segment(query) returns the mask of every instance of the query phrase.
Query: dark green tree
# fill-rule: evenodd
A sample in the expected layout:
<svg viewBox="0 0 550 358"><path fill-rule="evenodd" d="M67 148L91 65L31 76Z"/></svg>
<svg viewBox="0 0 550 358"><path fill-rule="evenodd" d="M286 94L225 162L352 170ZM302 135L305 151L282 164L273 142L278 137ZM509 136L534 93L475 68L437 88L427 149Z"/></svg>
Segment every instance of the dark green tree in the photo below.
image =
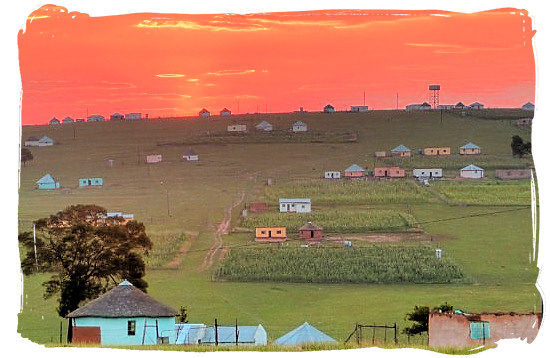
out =
<svg viewBox="0 0 550 358"><path fill-rule="evenodd" d="M20 159L24 166L25 166L27 161L29 161L33 160L33 156L31 151L27 148L21 148L21 155Z"/></svg>
<svg viewBox="0 0 550 358"><path fill-rule="evenodd" d="M142 256L147 255L152 245L143 224L136 221L126 221L120 217L107 217L105 208L94 205L74 205L49 217L35 221L36 233L36 244L31 232L19 233L19 242L27 251L21 263L23 274L29 275L39 272L49 272L53 273L49 280L43 283L45 290L44 297L49 298L59 293L57 313L62 317L78 308L83 301L95 298L122 279L126 279L145 292L148 285L144 279L145 273L145 263Z"/></svg>
<svg viewBox="0 0 550 358"><path fill-rule="evenodd" d="M408 335L414 335L421 334L428 331L428 325L430 309L428 306L415 306L412 312L406 314L406 319L413 322L413 325L410 327L405 327L402 332ZM445 303L433 309L442 312L453 312L453 306L449 305L445 301Z"/></svg>
<svg viewBox="0 0 550 358"><path fill-rule="evenodd" d="M518 135L515 135L512 137L511 146L513 156L523 157L524 155L532 153L531 152L531 143L529 142L524 142L522 138Z"/></svg>

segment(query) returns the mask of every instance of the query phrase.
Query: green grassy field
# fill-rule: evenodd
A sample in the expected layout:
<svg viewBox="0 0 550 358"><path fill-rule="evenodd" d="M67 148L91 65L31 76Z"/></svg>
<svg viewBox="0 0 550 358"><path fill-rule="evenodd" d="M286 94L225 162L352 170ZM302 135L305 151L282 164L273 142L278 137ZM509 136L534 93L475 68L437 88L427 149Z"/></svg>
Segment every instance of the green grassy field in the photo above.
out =
<svg viewBox="0 0 550 358"><path fill-rule="evenodd" d="M444 113L442 121L439 113L406 113L398 111L378 111L367 113L245 115L232 117L231 122L255 124L266 118L276 129L285 130L296 120L304 120L312 131L330 133L357 133L357 142L343 142L335 140L300 142L264 141L261 133L249 133L245 143L231 143L218 138L213 142L204 141L207 133L223 137L227 122L202 119L190 120L152 120L140 122L86 123L72 125L23 127L22 137L47 135L58 142L54 147L31 148L35 159L21 168L19 200L19 230L31 230L32 221L58 211L71 204L98 204L109 210L131 213L146 226L153 243L146 278L151 296L173 307L188 306L190 322L212 323L214 319L230 325L237 317L241 324L262 324L267 329L270 342L306 320L338 340L344 340L358 323L396 323L401 329L408 324L403 317L416 305L435 306L445 302L468 311L528 312L541 310L541 297L534 284L538 273L527 184L523 182L495 183L489 178L480 183L493 183L483 196L475 195L477 205L448 205L471 203L471 193L478 189L477 183L438 183L427 189L412 182L351 184L336 182L332 185L319 180L325 170L342 170L354 163L371 169L376 163L372 153L402 144L414 149L438 145L450 146L455 153L462 144L472 141L482 147L483 155L451 162L418 156L402 161L405 168L424 167L442 167L450 178L464 164L486 165L491 178L493 169L532 166L532 158L513 158L510 154L510 138L517 133L529 142L530 134L516 128L511 121L464 117ZM221 235L223 250L213 250L220 236L215 234L217 224L231 217L231 226L240 225L239 213L248 202L259 200L273 201L293 188L314 198L318 198L321 211L327 211L332 199L347 216L368 204L378 210L406 213L434 240L428 244L439 247L461 269L468 283L448 284L327 284L263 282L222 282L212 279L221 257L233 248L254 245L250 233ZM18 332L37 343L58 343L60 319L55 312L56 299L44 300L42 284L48 275L24 277L24 288ZM47 172L59 179L63 190L37 191L34 183ZM104 177L104 188L78 189L79 177ZM180 157L190 146L201 156L198 163L183 162ZM148 154L163 154L163 163L147 165L144 158ZM406 336L400 334L400 342L406 342ZM273 186L264 185L269 177ZM356 195L346 194L352 187ZM353 208L341 209L351 203Z"/></svg>

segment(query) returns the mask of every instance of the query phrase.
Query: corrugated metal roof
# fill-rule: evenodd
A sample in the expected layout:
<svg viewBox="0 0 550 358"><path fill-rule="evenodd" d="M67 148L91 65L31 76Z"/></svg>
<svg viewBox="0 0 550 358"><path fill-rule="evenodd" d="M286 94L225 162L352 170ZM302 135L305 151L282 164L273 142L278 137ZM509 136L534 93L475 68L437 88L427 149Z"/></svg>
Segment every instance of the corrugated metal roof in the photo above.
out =
<svg viewBox="0 0 550 358"><path fill-rule="evenodd" d="M56 181L54 177L49 174L46 174L35 183L40 184L44 184L55 183Z"/></svg>
<svg viewBox="0 0 550 358"><path fill-rule="evenodd" d="M398 146L393 149L392 148L392 152L410 152L411 150L405 146L401 144L401 145Z"/></svg>
<svg viewBox="0 0 550 358"><path fill-rule="evenodd" d="M298 121L294 123L293 126L306 126L306 125L305 123L301 121Z"/></svg>
<svg viewBox="0 0 550 358"><path fill-rule="evenodd" d="M280 198L279 201L279 203L311 203L311 199L307 198Z"/></svg>
<svg viewBox="0 0 550 358"><path fill-rule="evenodd" d="M249 344L265 344L268 342L256 342L256 335L259 330L267 336L265 330L261 324L257 326L232 326L218 326L218 344L236 344L236 329L238 332L238 343ZM176 344L216 344L216 336L215 327L207 326L203 324L185 324L176 326L180 331L176 340Z"/></svg>
<svg viewBox="0 0 550 358"><path fill-rule="evenodd" d="M461 149L480 149L480 147L471 142L468 143L461 147Z"/></svg>
<svg viewBox="0 0 550 358"><path fill-rule="evenodd" d="M284 335L275 340L273 344L280 345L290 345L294 346L312 343L336 343L337 341L333 338L322 332L316 328L305 322L305 323Z"/></svg>
<svg viewBox="0 0 550 358"><path fill-rule="evenodd" d="M365 169L355 164L352 165L346 169L345 168L345 172L350 172L365 171Z"/></svg>
<svg viewBox="0 0 550 358"><path fill-rule="evenodd" d="M476 166L472 164L469 165L461 169L461 171L482 171L485 169Z"/></svg>
<svg viewBox="0 0 550 358"><path fill-rule="evenodd" d="M125 280L111 290L80 308L70 313L68 317L72 318L77 317L107 317L111 318L120 317L171 317L177 315L177 311L157 301L137 288Z"/></svg>

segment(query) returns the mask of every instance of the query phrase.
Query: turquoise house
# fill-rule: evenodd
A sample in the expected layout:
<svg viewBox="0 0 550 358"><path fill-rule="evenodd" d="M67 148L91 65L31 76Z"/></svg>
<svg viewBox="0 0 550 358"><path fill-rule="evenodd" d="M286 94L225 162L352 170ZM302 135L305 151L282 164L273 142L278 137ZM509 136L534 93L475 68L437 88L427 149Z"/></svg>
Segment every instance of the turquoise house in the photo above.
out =
<svg viewBox="0 0 550 358"><path fill-rule="evenodd" d="M44 190L51 189L56 189L60 188L60 182L58 181L53 177L49 174L46 174L36 182L38 190L39 189L46 189Z"/></svg>
<svg viewBox="0 0 550 358"><path fill-rule="evenodd" d="M80 178L79 181L79 187L102 186L103 186L103 178Z"/></svg>
<svg viewBox="0 0 550 358"><path fill-rule="evenodd" d="M172 344L176 342L176 335L177 331L175 321L177 311L157 301L125 280L111 290L68 315L69 321L69 342L106 345L141 345Z"/></svg>

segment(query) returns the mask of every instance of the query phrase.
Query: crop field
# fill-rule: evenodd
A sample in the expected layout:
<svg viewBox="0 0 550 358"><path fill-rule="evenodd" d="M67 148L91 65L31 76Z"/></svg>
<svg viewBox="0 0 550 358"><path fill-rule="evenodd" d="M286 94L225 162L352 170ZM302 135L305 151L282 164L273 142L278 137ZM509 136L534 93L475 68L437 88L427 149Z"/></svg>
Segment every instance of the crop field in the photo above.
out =
<svg viewBox="0 0 550 358"><path fill-rule="evenodd" d="M515 158L510 155L510 140L515 133L530 142L530 132L516 128L508 118L504 120L463 117L448 113L411 113L399 111L375 111L367 113L233 115L230 121L254 125L265 119L278 130L287 130L295 120L303 120L314 133L324 133L326 141L270 141L261 133L249 133L239 144L225 134L227 122L202 119L154 119L138 122L81 123L73 125L22 127L22 138L46 135L57 141L53 147L31 148L34 159L21 167L19 195L19 231L32 230L32 222L75 204L98 204L108 210L134 214L136 219L144 224L153 244L147 263L148 294L172 308L187 306L190 322L212 324L215 317L220 323L263 324L271 341L306 321L342 342L357 323L397 323L400 330L409 324L403 317L417 305L435 306L447 302L468 312L492 311L541 312L541 296L535 285L537 274L537 244L534 240L530 204L530 187L527 181L496 183L491 177L478 181L443 180L426 188L409 179L389 181L325 181L320 179L326 170L343 170L354 163L369 168L383 161L372 158L375 151L391 149L401 143L413 149L445 144L454 150L471 140L484 151L473 163L487 169L487 176L492 177L492 168L512 168L533 165L532 157ZM215 280L216 272L244 250L265 250L259 244L252 242L250 233L228 234L217 232L220 223L227 222L229 229L245 224L252 229L261 220L296 228L311 220L328 231L349 232L399 227L406 231L421 229L428 239L432 234L435 239L414 243L430 249L439 248L463 276L449 283L427 284L405 283L329 283ZM22 336L41 344L58 343L61 321L66 334L66 321L56 315L56 298L44 300L42 284L50 274L24 276L22 305L17 329ZM301 217L297 214L280 214L274 211L241 218L240 213L251 201L266 200L273 206L279 197L312 197L313 213ZM35 182L48 172L61 182L62 190L37 191ZM402 163L408 170L420 166L435 167L439 159L416 156ZM80 177L103 177L105 185L100 188L78 189ZM199 154L199 162L187 163L180 157L190 147ZM356 142L326 139L344 133L357 133ZM163 162L152 165L144 164L146 154L162 154ZM467 161L436 166L445 169L471 164ZM362 250L362 244L354 242L352 248ZM400 342L407 342L407 337L399 332ZM300 251L295 252L313 256L313 251Z"/></svg>
<svg viewBox="0 0 550 358"><path fill-rule="evenodd" d="M396 210L373 208L363 208L359 210L352 211L344 209L333 209L311 212L313 213L276 213L272 212L260 214L253 214L243 218L241 225L249 228L262 227L285 226L289 231L297 232L300 227L310 221L324 228L325 232L332 233L357 233L375 231L406 231L412 229L417 229L414 218L412 215Z"/></svg>
<svg viewBox="0 0 550 358"><path fill-rule="evenodd" d="M435 257L433 248L416 246L398 246L379 245L375 246L346 248L340 247L302 248L274 248L234 250L229 253L215 274L218 279L232 281L265 281L307 283L369 283L373 284L394 283L462 283L464 277L459 267L447 259L439 259Z"/></svg>
<svg viewBox="0 0 550 358"><path fill-rule="evenodd" d="M384 181L348 180L344 179L340 180L320 179L305 181L303 180L292 183L287 183L276 186L268 186L265 191L266 200L278 206L278 198L311 198L314 205L343 205L366 204L396 204L428 202L431 198L430 194L413 182L404 180Z"/></svg>

